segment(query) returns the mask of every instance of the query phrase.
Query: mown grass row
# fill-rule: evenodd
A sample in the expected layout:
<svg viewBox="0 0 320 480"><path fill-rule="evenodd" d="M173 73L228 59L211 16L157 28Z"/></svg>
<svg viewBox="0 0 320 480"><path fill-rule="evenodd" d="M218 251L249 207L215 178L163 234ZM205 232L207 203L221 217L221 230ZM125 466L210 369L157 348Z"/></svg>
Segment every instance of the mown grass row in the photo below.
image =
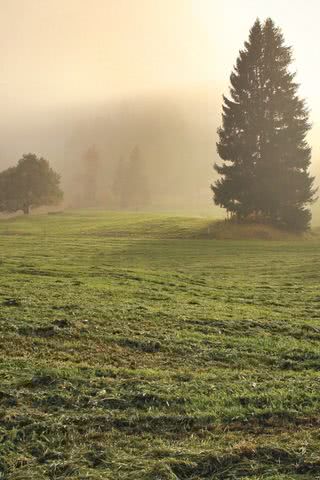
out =
<svg viewBox="0 0 320 480"><path fill-rule="evenodd" d="M260 241L221 241L205 239L195 233L203 219L181 219L189 225L185 239L179 228L175 236L158 226L159 216L85 212L55 216L42 216L2 221L0 227L0 377L0 478L13 479L184 479L315 479L320 473L319 438L320 332L319 260L320 242L316 239L274 242ZM148 237L142 238L143 229L132 234L135 224L149 224ZM173 226L177 217L160 220ZM101 231L108 228L110 233L102 236Z"/></svg>

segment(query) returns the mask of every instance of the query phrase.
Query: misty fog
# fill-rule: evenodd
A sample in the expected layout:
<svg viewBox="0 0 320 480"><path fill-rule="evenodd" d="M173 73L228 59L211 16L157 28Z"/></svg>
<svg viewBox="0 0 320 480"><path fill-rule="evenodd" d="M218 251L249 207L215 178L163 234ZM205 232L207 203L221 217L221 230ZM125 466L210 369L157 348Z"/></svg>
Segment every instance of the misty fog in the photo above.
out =
<svg viewBox="0 0 320 480"><path fill-rule="evenodd" d="M145 163L150 195L149 208L211 209L214 214L222 214L212 205L210 184L214 179L213 164L216 160L216 130L220 123L222 93L228 94L228 83L234 60L255 16L274 15L282 26L290 44L294 42L299 79L303 86L301 93L307 97L314 127L310 137L313 148L313 173L318 173L318 157L317 137L320 108L314 80L314 61L307 48L317 27L314 14L298 5L292 10L288 2L245 1L248 15L243 16L238 2L232 1L225 6L214 0L134 0L59 1L55 2L4 0L0 32L0 47L3 60L3 73L0 94L3 114L0 124L2 139L0 147L0 169L16 164L23 153L32 152L47 158L61 174L66 206L86 206L83 181L87 167L84 160L87 150L94 147L98 153L95 205L113 209L112 187L120 159L128 159L133 148L139 146ZM303 38L296 38L296 27L301 19L308 23L310 29ZM312 0L313 13L319 9L316 1Z"/></svg>

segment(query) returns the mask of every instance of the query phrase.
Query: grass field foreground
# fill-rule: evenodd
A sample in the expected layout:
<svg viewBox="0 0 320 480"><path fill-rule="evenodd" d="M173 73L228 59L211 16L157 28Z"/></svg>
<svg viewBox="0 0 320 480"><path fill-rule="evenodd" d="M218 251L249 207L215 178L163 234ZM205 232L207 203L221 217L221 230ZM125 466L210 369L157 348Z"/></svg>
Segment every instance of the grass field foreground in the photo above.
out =
<svg viewBox="0 0 320 480"><path fill-rule="evenodd" d="M83 211L0 220L0 380L0 479L13 480L72 479L153 480L240 479L263 480L320 479L320 291L319 286L320 238L299 239L258 228L260 240L219 240L219 227L207 218L172 215Z"/></svg>

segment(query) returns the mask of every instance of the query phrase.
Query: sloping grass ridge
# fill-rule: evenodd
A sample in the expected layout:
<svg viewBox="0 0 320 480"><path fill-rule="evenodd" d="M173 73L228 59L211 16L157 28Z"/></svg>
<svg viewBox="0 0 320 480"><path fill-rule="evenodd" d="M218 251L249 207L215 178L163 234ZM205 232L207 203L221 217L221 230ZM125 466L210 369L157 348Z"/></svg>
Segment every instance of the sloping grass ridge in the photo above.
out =
<svg viewBox="0 0 320 480"><path fill-rule="evenodd" d="M302 236L265 224L240 224L222 220L215 220L206 215L190 216L182 214L124 212L108 212L93 210L63 212L49 217L45 214L28 217L15 216L8 219L0 219L0 235L30 235L34 234L41 235L57 235L61 234L98 236L131 238L186 239L245 239L278 240L301 239Z"/></svg>

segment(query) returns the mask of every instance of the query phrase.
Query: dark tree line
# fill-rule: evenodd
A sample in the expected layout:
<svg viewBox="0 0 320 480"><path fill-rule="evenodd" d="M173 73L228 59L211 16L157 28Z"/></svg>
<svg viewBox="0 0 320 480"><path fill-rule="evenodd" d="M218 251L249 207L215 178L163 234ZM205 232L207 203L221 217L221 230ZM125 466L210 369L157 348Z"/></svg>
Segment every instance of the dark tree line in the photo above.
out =
<svg viewBox="0 0 320 480"><path fill-rule="evenodd" d="M218 130L219 140L217 148L222 164L215 164L215 169L220 177L212 187L215 203L224 208L234 217L239 220L246 220L250 219L268 221L274 224L297 230L306 230L312 217L308 206L314 199L316 191L313 186L314 180L308 172L311 159L311 150L306 139L310 126L308 112L305 102L298 95L298 85L295 81L295 73L291 70L292 56L291 48L286 46L280 29L276 27L271 19L267 19L262 25L258 19L250 32L249 38L240 54L230 78L230 98L224 97L222 120L222 127Z"/></svg>

